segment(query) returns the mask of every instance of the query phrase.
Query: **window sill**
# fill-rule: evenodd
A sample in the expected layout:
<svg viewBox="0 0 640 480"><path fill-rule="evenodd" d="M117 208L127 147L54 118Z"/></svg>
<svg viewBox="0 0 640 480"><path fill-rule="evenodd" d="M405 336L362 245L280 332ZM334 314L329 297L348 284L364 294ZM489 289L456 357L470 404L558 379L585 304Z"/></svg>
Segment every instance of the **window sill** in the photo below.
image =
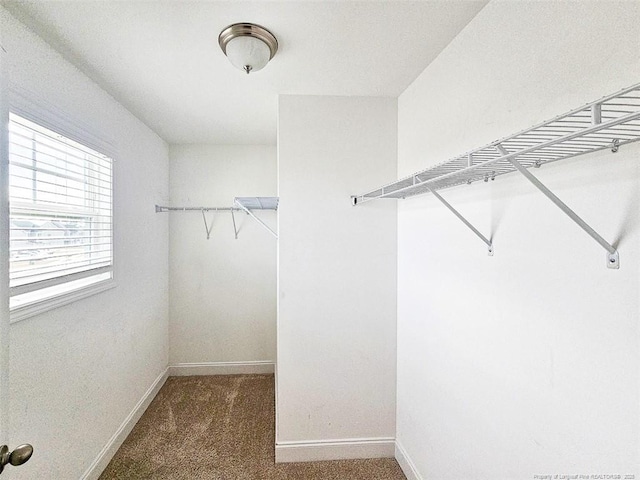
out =
<svg viewBox="0 0 640 480"><path fill-rule="evenodd" d="M111 278L54 297L45 299L12 309L10 312L10 323L15 323L60 307L97 294L113 288L117 285L113 278Z"/></svg>

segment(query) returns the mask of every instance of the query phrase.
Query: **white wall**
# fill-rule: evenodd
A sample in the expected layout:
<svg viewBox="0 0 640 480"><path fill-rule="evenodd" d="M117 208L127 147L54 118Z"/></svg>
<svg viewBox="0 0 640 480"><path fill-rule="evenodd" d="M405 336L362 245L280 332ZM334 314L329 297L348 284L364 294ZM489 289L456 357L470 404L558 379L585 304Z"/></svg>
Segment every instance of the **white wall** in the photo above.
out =
<svg viewBox="0 0 640 480"><path fill-rule="evenodd" d="M235 218L240 231L236 241L230 212L206 213L208 224L213 227L208 241L201 212L170 213L170 365L202 363L276 361L276 239L245 213L236 213ZM181 145L170 148L170 204L176 206L231 206L235 196L277 196L276 146L243 146ZM277 212L261 211L254 214L276 229Z"/></svg>
<svg viewBox="0 0 640 480"><path fill-rule="evenodd" d="M350 196L394 177L396 172L397 101L389 98L282 96L279 102L278 163L280 207L279 214L279 274L276 460L281 461L387 455L395 432L396 208L395 202L364 205L355 209L350 203Z"/></svg>
<svg viewBox="0 0 640 480"><path fill-rule="evenodd" d="M606 252L518 174L445 191L441 194L483 232L494 237L495 257L487 257L485 245L431 195L399 202L398 250L398 401L397 434L399 443L423 479L530 479L539 474L640 474L639 319L639 144L632 144L613 154L607 151L546 166L533 172L608 240L617 243L621 260L621 270L606 269ZM491 2L399 98L398 174L404 176L554 116L640 81L640 2Z"/></svg>
<svg viewBox="0 0 640 480"><path fill-rule="evenodd" d="M165 370L168 360L168 218L154 213L154 203L168 201L168 148L161 139L47 45L0 8L3 32L3 45L7 52L11 84L31 99L102 139L112 143L116 150L114 212L116 287L100 294L11 325L10 378L10 445L31 442L36 450L29 463L19 468L8 468L2 478L76 479L83 474L147 390Z"/></svg>

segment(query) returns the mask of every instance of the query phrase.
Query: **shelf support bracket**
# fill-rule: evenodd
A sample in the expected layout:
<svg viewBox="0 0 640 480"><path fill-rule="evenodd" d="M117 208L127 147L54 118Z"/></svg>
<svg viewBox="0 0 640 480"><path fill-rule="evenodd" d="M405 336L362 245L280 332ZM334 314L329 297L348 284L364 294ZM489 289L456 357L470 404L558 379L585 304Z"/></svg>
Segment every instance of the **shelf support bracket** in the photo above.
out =
<svg viewBox="0 0 640 480"><path fill-rule="evenodd" d="M233 224L235 237L236 241L238 238L238 231L236 225L234 211L233 207L231 210L230 209Z"/></svg>
<svg viewBox="0 0 640 480"><path fill-rule="evenodd" d="M247 208L243 205L240 202L236 201L236 205L255 220L264 228L270 233L277 239L278 239L278 234L275 232L259 218L253 214L250 209Z"/></svg>
<svg viewBox="0 0 640 480"><path fill-rule="evenodd" d="M507 159L519 172L537 188L558 207L571 219L607 251L607 267L611 269L619 269L619 255L616 249L602 237L563 202L530 172L513 157Z"/></svg>
<svg viewBox="0 0 640 480"><path fill-rule="evenodd" d="M214 220L212 219L211 227L210 225L209 227L206 216L205 211L206 210L202 209L202 214L206 231L207 237L206 237L208 241L210 239L210 235L213 227L213 224Z"/></svg>
<svg viewBox="0 0 640 480"><path fill-rule="evenodd" d="M488 255L493 256L494 252L492 242L483 235L465 218L452 206L441 196L433 189L428 190L442 203L471 230L488 246Z"/></svg>

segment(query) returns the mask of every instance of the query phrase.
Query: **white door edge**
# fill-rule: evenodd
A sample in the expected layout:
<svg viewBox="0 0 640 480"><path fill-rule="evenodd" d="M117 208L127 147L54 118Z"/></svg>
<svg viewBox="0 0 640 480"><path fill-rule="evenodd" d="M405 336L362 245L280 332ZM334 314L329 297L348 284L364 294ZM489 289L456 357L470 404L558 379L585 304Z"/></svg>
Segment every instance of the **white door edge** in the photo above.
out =
<svg viewBox="0 0 640 480"><path fill-rule="evenodd" d="M8 190L8 119L9 115L8 98L8 76L7 53L4 49L2 31L4 30L0 25L0 161L0 219L0 444L8 444L9 398L9 268L9 223ZM4 20L1 12L0 12L0 21Z"/></svg>

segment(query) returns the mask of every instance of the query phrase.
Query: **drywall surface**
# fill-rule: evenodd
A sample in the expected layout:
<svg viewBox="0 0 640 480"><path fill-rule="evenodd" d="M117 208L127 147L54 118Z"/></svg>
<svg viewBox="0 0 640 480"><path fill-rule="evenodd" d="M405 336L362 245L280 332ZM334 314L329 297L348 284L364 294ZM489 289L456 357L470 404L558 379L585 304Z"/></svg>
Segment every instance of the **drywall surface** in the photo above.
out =
<svg viewBox="0 0 640 480"><path fill-rule="evenodd" d="M161 139L47 45L0 8L3 32L3 46L7 53L12 92L18 92L37 109L60 116L65 122L79 126L97 138L111 144L115 153L114 174L114 251L116 288L10 325L10 446L30 442L36 450L32 458L24 467L6 469L2 478L19 479L75 479L81 477L148 389L167 367L168 359L168 218L154 213L154 203L168 200L168 147Z"/></svg>
<svg viewBox="0 0 640 480"><path fill-rule="evenodd" d="M606 269L606 252L518 173L440 193L483 233L492 237L496 256L488 257L485 245L431 195L399 201L398 252L398 444L423 479L534 479L536 475L596 475L639 476L639 363L639 254L639 144L631 144L613 155L609 150L545 166L532 172L620 251L621 269ZM530 126L640 81L640 4L636 2L490 2L399 98L398 175L404 176Z"/></svg>
<svg viewBox="0 0 640 480"><path fill-rule="evenodd" d="M276 455L297 444L312 447L328 440L338 440L338 452L326 452L335 458L340 455L340 440L353 439L345 449L366 440L393 437L395 429L396 243L396 206L394 202L351 207L350 196L395 176L396 162L397 101L389 98L281 96L279 103L278 177L280 201L279 222L279 275L277 391L277 436ZM302 454L295 459L306 460L304 450Z"/></svg>
<svg viewBox="0 0 640 480"><path fill-rule="evenodd" d="M235 212L235 220L239 233L236 241L231 213L227 212L206 212L207 224L211 231L208 240L202 211L168 213L170 225L170 364L267 361L275 362L276 330L276 239L257 222L244 213ZM277 185L276 150L275 146L234 146L187 145L170 147L170 204L176 206L231 207L235 196L276 196ZM277 211L255 211L255 215L276 230Z"/></svg>

